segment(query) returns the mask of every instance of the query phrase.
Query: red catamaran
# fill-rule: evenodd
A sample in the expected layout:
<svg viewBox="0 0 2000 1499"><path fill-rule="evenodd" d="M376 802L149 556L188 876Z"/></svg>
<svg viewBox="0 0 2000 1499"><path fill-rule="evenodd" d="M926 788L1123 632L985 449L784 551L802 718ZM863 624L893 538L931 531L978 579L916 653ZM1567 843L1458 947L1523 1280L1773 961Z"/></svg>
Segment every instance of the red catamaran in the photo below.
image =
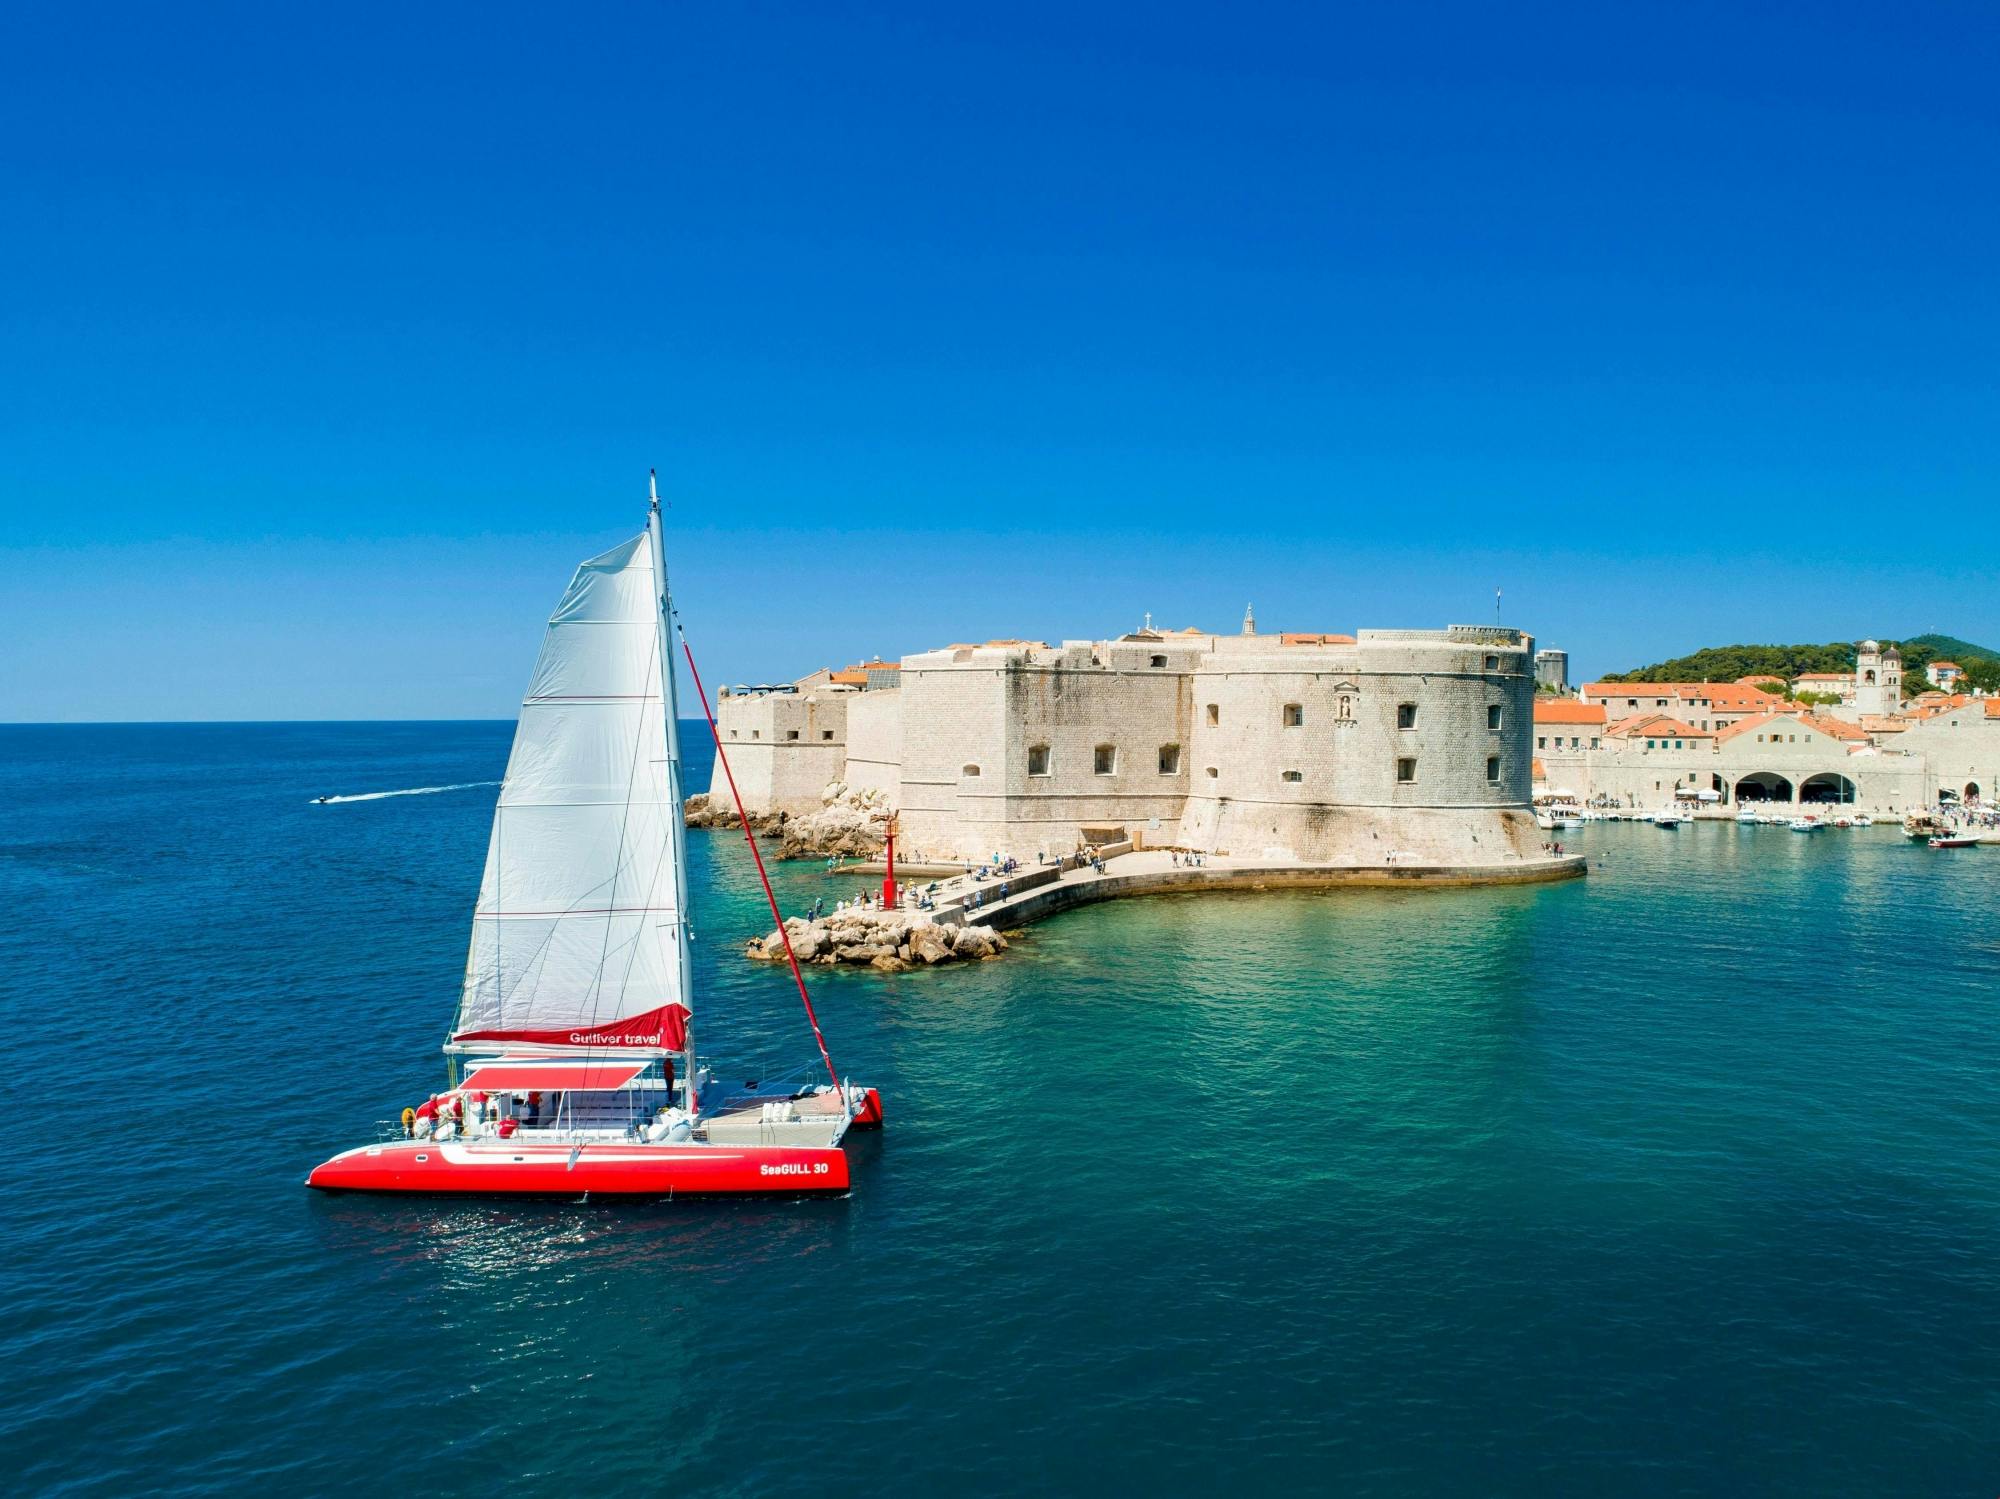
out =
<svg viewBox="0 0 2000 1499"><path fill-rule="evenodd" d="M310 1172L308 1186L333 1191L582 1196L842 1193L850 1186L844 1134L881 1122L880 1096L837 1075L796 963L793 970L828 1081L720 1086L695 1057L681 764L669 633L672 623L656 490L643 534L581 565L552 616L522 709L495 815L457 1016L445 1048L451 1087L407 1111L386 1139L342 1152ZM682 647L712 731L715 723L683 639Z"/></svg>

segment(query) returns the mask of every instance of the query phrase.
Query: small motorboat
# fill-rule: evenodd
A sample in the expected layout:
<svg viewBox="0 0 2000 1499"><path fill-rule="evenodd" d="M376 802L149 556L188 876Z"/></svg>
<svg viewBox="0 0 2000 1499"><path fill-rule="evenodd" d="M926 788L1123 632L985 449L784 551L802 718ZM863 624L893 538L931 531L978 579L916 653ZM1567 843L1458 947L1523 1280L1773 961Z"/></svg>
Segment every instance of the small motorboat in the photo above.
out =
<svg viewBox="0 0 2000 1499"><path fill-rule="evenodd" d="M1856 816L1853 820L1853 826L1857 828L1871 828L1874 824L1874 820L1869 816L1864 814Z"/></svg>
<svg viewBox="0 0 2000 1499"><path fill-rule="evenodd" d="M1818 831L1823 824L1813 818L1799 817L1790 820L1787 826L1794 832L1812 833Z"/></svg>
<svg viewBox="0 0 2000 1499"><path fill-rule="evenodd" d="M1947 849L1976 847L1980 846L1982 840L1975 834L1967 832L1948 832L1928 838L1928 847L1935 849Z"/></svg>
<svg viewBox="0 0 2000 1499"><path fill-rule="evenodd" d="M1677 829L1681 820L1678 815L1668 812L1662 812L1653 816L1651 820L1654 826L1665 829Z"/></svg>
<svg viewBox="0 0 2000 1499"><path fill-rule="evenodd" d="M1740 825L1752 826L1757 825L1763 820L1758 814L1750 812L1741 812L1736 815L1734 821Z"/></svg>

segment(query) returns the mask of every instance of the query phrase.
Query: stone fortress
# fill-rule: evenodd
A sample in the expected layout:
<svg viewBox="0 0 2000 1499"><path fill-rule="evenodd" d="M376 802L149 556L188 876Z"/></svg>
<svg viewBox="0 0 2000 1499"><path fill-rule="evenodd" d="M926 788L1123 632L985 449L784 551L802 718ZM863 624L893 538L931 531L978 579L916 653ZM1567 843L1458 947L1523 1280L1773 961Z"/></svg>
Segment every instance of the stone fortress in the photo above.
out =
<svg viewBox="0 0 2000 1499"><path fill-rule="evenodd" d="M1516 629L1471 626L1333 634L1260 634L1248 614L1238 635L1144 628L1110 640L960 644L771 687L736 687L719 697L717 721L747 807L753 814L815 814L830 793L896 809L902 857L953 862L1002 855L1033 863L1089 844L1194 850L1262 863L1504 870L1543 861L1543 838L1530 809L1535 691L1534 640ZM727 803L719 771L710 799Z"/></svg>

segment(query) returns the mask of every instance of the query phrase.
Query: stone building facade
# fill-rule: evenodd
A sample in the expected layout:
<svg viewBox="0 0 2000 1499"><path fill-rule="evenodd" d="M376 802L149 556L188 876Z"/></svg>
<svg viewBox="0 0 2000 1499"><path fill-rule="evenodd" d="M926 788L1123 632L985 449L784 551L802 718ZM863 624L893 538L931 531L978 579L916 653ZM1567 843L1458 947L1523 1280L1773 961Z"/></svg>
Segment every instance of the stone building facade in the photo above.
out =
<svg viewBox="0 0 2000 1499"><path fill-rule="evenodd" d="M1533 857L1541 846L1529 806L1534 682L1532 638L1513 629L1367 630L1347 635L1258 635L1248 620L1243 635L1141 631L1112 640L970 644L903 656L894 688L724 697L718 718L751 809L811 811L829 780L884 792L898 809L905 852L942 858L1035 857L1118 840L1313 862L1377 864L1399 860L1479 865Z"/></svg>

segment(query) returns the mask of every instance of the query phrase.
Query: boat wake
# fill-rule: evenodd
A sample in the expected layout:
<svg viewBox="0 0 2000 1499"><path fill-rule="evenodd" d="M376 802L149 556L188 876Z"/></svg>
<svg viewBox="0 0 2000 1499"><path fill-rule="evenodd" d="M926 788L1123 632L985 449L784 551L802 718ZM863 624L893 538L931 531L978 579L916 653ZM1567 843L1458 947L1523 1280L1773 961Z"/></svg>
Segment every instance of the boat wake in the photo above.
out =
<svg viewBox="0 0 2000 1499"><path fill-rule="evenodd" d="M328 796L312 799L313 803L326 805L369 801L394 797L424 795L496 786L502 783L496 780L479 782L391 790L347 795Z"/></svg>

